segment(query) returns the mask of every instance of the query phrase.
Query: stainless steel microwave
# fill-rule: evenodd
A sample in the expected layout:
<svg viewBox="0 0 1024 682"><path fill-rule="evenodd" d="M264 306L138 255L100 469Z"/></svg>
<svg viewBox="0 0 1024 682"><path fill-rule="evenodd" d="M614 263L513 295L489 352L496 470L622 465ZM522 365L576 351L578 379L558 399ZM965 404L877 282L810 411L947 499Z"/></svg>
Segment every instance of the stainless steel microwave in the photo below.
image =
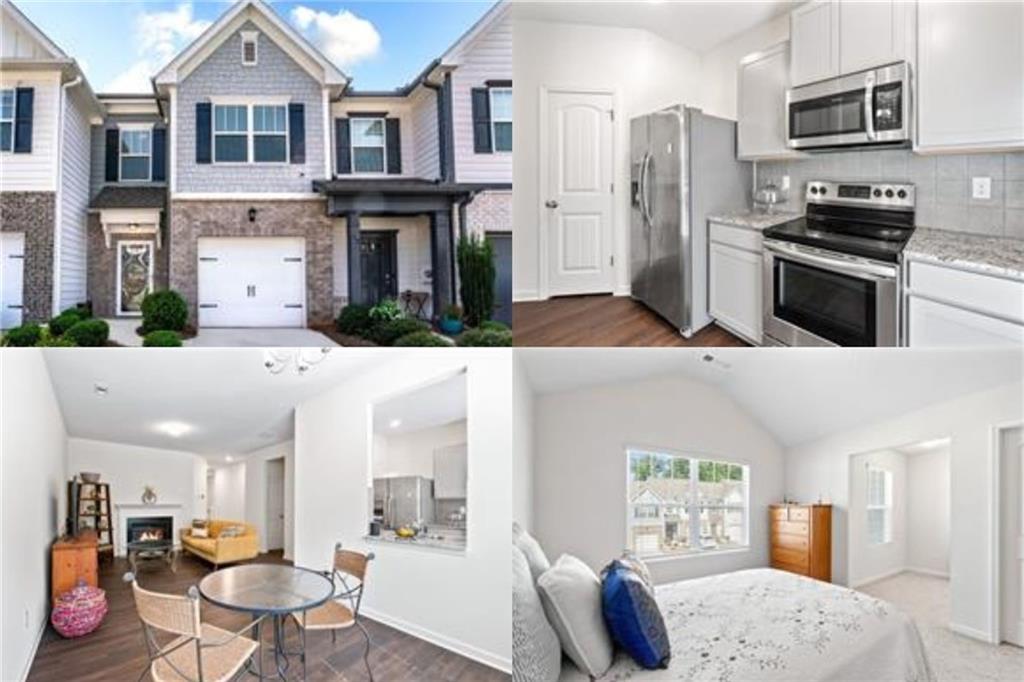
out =
<svg viewBox="0 0 1024 682"><path fill-rule="evenodd" d="M912 117L911 100L910 67L906 61L789 89L786 94L787 141L790 148L805 150L879 146L900 147L910 146Z"/></svg>

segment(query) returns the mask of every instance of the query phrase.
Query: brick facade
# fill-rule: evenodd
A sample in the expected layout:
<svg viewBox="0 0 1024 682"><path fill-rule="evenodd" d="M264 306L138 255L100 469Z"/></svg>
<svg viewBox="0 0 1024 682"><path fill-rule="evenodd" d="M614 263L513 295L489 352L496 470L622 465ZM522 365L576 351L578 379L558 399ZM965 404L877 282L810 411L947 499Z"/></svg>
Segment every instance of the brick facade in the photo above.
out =
<svg viewBox="0 0 1024 682"><path fill-rule="evenodd" d="M148 241L156 241L147 235L136 235L128 233L112 233L109 248L105 241L98 214L90 214L88 221L88 271L87 286L88 296L96 316L107 317L117 317L117 264L119 240ZM166 289L168 285L168 245L165 239L161 248L154 247L154 290Z"/></svg>
<svg viewBox="0 0 1024 682"><path fill-rule="evenodd" d="M169 257L169 286L183 295L188 303L191 324L196 324L198 293L197 269L198 263L198 239L205 237L305 237L306 243L307 324L326 323L332 321L333 297L333 220L327 216L324 202L320 200L300 201L246 201L172 201L170 208L169 231L167 242ZM256 208L256 222L249 222L249 208Z"/></svg>
<svg viewBox="0 0 1024 682"><path fill-rule="evenodd" d="M23 322L43 322L52 317L54 233L55 219L55 192L1 192L0 197L0 231L25 233L23 300Z"/></svg>
<svg viewBox="0 0 1024 682"><path fill-rule="evenodd" d="M478 195L466 207L467 224L471 232L510 232L512 228L512 190L489 190Z"/></svg>

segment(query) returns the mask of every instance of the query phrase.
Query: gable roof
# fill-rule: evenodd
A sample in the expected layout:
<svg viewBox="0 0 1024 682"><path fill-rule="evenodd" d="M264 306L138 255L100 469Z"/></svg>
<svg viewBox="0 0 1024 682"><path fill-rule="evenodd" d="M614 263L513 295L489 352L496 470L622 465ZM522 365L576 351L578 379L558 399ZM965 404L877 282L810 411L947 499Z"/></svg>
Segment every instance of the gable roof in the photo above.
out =
<svg viewBox="0 0 1024 682"><path fill-rule="evenodd" d="M42 57L35 55L4 55L5 58L21 59L25 58L38 60L46 58L62 62L71 62L71 58L22 13L14 3L9 0L4 0L0 5L0 12L7 14L12 18L18 28L22 29L27 34L48 54Z"/></svg>
<svg viewBox="0 0 1024 682"><path fill-rule="evenodd" d="M464 55L480 36L484 35L499 22L505 18L509 11L509 0L498 0L493 7L461 36L441 57L441 64L447 66L456 66L461 63Z"/></svg>
<svg viewBox="0 0 1024 682"><path fill-rule="evenodd" d="M164 86L177 84L189 74L244 24L250 20L264 31L302 67L318 81L331 88L342 89L348 82L348 77L304 37L262 0L240 0L188 46L183 50L152 79L157 90Z"/></svg>

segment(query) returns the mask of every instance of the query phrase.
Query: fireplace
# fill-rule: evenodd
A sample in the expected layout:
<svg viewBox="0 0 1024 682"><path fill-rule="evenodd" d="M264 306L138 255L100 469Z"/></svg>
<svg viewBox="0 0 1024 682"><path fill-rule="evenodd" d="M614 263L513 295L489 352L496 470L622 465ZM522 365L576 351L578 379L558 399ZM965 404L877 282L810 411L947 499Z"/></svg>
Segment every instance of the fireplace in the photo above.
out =
<svg viewBox="0 0 1024 682"><path fill-rule="evenodd" d="M128 546L151 546L158 547L173 543L173 531L174 519L170 516L154 516L152 517L128 517L126 524L126 531Z"/></svg>

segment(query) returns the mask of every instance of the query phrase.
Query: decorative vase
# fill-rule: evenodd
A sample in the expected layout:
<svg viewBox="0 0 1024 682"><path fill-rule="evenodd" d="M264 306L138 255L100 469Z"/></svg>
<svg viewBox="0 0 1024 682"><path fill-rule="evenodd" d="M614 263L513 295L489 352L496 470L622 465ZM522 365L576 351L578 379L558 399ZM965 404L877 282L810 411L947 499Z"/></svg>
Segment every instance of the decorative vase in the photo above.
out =
<svg viewBox="0 0 1024 682"><path fill-rule="evenodd" d="M449 318L442 318L439 325L442 332L450 336L459 335L463 330L464 326L462 320Z"/></svg>
<svg viewBox="0 0 1024 682"><path fill-rule="evenodd" d="M152 487L146 486L143 493L142 498L142 502L147 505L154 505L157 501L157 496L155 492Z"/></svg>

